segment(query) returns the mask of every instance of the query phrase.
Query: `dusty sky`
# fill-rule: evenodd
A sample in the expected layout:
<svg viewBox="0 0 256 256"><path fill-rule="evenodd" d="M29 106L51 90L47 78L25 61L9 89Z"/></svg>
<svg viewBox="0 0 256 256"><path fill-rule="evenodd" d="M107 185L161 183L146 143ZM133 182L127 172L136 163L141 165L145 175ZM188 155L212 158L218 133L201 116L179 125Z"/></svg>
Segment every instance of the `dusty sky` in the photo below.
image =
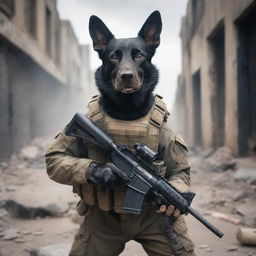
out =
<svg viewBox="0 0 256 256"><path fill-rule="evenodd" d="M128 0L130 1L119 0L57 0L58 9L61 18L70 20L77 36L81 44L91 44L91 41L88 30L88 20L91 15L96 15L100 17L115 36L116 38L129 37L135 37L146 19L154 10L159 10L162 16L163 28L161 36L161 43L152 62L160 69L160 80L156 92L163 96L170 109L174 99L177 80L177 77L181 69L181 54L179 33L180 29L181 18L185 13L187 0ZM97 58L97 54L91 50L91 67L93 72L101 63Z"/></svg>

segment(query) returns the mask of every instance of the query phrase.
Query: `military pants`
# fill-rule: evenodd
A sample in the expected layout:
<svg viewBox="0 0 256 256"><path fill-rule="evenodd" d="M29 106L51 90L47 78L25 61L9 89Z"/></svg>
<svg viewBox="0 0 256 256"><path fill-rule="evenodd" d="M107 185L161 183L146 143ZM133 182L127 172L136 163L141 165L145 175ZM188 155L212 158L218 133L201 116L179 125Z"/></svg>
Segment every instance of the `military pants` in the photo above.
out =
<svg viewBox="0 0 256 256"><path fill-rule="evenodd" d="M86 213L84 222L81 226L76 236L72 247L69 256L117 256L124 250L125 244L130 240L134 240L140 243L149 256L195 256L193 248L194 248L194 244L187 235L187 228L183 217L178 218L170 227L174 235L174 240L170 241L173 237L168 241L167 237L163 229L166 224L163 216L152 209L144 209L140 215L124 214L119 214L112 212L107 212L99 210L97 207L89 207L88 212Z"/></svg>

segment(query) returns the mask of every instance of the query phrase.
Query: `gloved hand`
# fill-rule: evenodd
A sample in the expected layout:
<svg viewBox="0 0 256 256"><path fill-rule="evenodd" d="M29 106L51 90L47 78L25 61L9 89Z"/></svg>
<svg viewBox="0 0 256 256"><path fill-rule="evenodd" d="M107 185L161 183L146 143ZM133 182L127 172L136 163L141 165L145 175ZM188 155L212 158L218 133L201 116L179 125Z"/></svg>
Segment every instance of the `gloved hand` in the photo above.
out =
<svg viewBox="0 0 256 256"><path fill-rule="evenodd" d="M127 175L125 174L118 168L112 163L105 163L99 164L93 163L89 168L89 169L87 173L87 181L92 183L101 185L106 187L110 187L117 184L121 184L123 180L127 179Z"/></svg>
<svg viewBox="0 0 256 256"><path fill-rule="evenodd" d="M180 210L175 208L173 205L166 205L166 203L159 197L157 197L151 194L148 199L148 202L151 207L156 210L157 210L157 213L163 213L169 216L179 217L181 214Z"/></svg>

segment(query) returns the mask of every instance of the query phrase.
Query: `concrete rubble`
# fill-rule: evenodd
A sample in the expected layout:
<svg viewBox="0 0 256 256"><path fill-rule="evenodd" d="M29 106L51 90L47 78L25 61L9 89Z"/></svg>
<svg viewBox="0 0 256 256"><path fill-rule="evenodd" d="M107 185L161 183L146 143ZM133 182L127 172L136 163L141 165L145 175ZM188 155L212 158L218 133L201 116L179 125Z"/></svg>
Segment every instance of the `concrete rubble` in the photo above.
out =
<svg viewBox="0 0 256 256"><path fill-rule="evenodd" d="M256 168L248 167L244 167L237 169L235 173L234 174L234 179L237 180L243 180L249 183L249 184L256 185Z"/></svg>
<svg viewBox="0 0 256 256"><path fill-rule="evenodd" d="M28 219L34 219L40 217L40 218L51 217L57 217L68 211L69 207L69 204L65 202L59 202L48 204L44 206L33 207L29 207L21 204L13 200L7 200L5 203L4 207L10 214L13 218Z"/></svg>
<svg viewBox="0 0 256 256"><path fill-rule="evenodd" d="M78 200L72 192L71 187L60 185L51 181L44 170L44 153L49 144L49 140L37 139L24 148L7 163L0 163L0 173L2 178L0 182L0 256L11 255L14 249L20 256L48 256L67 255L74 236L79 225L84 219L76 214L75 206ZM217 212L225 216L231 216L240 220L242 225L252 227L256 225L255 219L256 215L254 208L250 206L255 204L255 185L236 173L247 168L254 169L255 160L248 168L240 159L235 159L225 147L218 150L195 151L190 154L190 160L192 167L191 177L192 181L192 189L197 193L192 205L202 213ZM212 244L212 235L207 231L197 243L198 247L197 251L198 255L212 255L216 252L223 256L235 253L240 256L253 254L253 250L247 249L245 255L236 243L230 243L225 241L226 247L222 249ZM131 241L121 256L134 255L142 256L146 255L138 244ZM239 225L230 224L223 220L215 219L221 222L218 226L232 225L235 232ZM197 242L198 234L194 237ZM196 222L199 228L203 227ZM197 228L191 231L196 232ZM205 240L208 235L209 239Z"/></svg>
<svg viewBox="0 0 256 256"><path fill-rule="evenodd" d="M249 227L256 227L256 212L255 208L256 208L255 200L251 199L247 201L247 202L239 204L236 208L236 213L242 217L243 217L244 221L244 224ZM255 193L254 196L255 198Z"/></svg>
<svg viewBox="0 0 256 256"><path fill-rule="evenodd" d="M22 149L20 153L20 156L24 159L36 159L34 158L38 157L39 153L39 149L35 146L34 146L28 145L30 146L26 146L23 148Z"/></svg>
<svg viewBox="0 0 256 256"><path fill-rule="evenodd" d="M32 249L30 252L31 256L68 256L68 253L71 247L71 244L57 244L55 245L51 245L42 247L38 249Z"/></svg>
<svg viewBox="0 0 256 256"><path fill-rule="evenodd" d="M203 166L204 170L211 172L219 172L224 171L230 169L234 169L236 164L233 158L232 152L226 147L221 147L215 151L206 155L206 157L204 157L205 161L203 162Z"/></svg>
<svg viewBox="0 0 256 256"><path fill-rule="evenodd" d="M212 218L215 218L220 219L230 223L235 224L237 225L241 223L240 219L238 218L232 217L234 216L229 215L219 212L214 211L212 212L208 212L204 214L207 215L214 217Z"/></svg>
<svg viewBox="0 0 256 256"><path fill-rule="evenodd" d="M5 232L4 230L2 234L0 234L1 238L1 239L6 240L13 240L19 237L18 231L16 229L12 228L9 228L5 230Z"/></svg>

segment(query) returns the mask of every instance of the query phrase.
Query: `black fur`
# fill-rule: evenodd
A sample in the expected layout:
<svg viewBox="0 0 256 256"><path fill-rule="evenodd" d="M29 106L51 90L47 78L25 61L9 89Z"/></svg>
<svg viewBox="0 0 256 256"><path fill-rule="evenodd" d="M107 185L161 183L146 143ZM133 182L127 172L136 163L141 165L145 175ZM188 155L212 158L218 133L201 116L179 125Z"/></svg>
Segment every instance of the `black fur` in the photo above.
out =
<svg viewBox="0 0 256 256"><path fill-rule="evenodd" d="M95 74L96 84L101 94L100 103L104 110L111 116L118 119L127 120L134 120L139 118L148 113L152 106L154 101L153 91L158 81L158 70L151 62L152 57L154 56L155 50L160 44L160 35L162 26L160 13L156 11L151 14L143 25L136 38L116 39L107 27L98 17L94 16L90 17L89 29L93 42L94 49L98 52L99 57L102 61L102 65L97 70Z"/></svg>

